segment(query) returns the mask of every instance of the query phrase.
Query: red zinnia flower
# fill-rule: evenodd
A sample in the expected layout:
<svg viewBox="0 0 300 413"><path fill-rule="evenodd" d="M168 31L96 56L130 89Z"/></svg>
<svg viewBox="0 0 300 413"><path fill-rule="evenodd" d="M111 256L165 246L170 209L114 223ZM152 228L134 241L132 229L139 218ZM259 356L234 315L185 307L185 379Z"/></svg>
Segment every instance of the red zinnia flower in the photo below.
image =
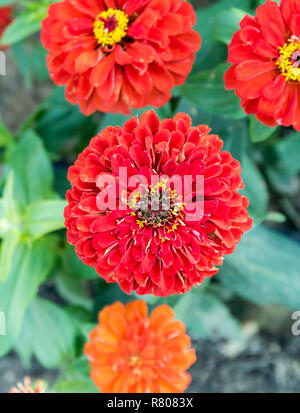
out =
<svg viewBox="0 0 300 413"><path fill-rule="evenodd" d="M265 4L257 8L256 17L245 16L240 24L241 30L235 33L229 46L229 62L233 64L225 74L226 89L235 89L236 94L241 98L241 105L248 114L255 114L260 121L272 127L278 125L291 126L300 131L300 0L282 0L280 7L273 1L267 0Z"/></svg>
<svg viewBox="0 0 300 413"><path fill-rule="evenodd" d="M167 295L186 292L194 285L199 285L205 277L216 274L218 270L214 265L222 265L223 255L232 253L244 232L250 229L252 221L247 214L248 199L237 192L243 188L240 163L225 151L221 151L224 142L216 135L209 135L210 128L205 125L192 127L190 116L181 113L172 118L161 121L153 111L143 113L140 119L133 117L121 127L108 127L91 140L90 144L79 156L74 166L70 167L68 176L73 188L67 192L68 205L65 210L65 223L69 242L76 246L76 252L83 262L95 268L99 275L109 282L118 282L123 290L129 294L133 289L139 294ZM204 176L204 215L192 221L189 213L196 207L203 208L203 202L182 201L177 190L166 190L164 183L148 186L144 185L144 190L136 196L136 191L125 191L123 180L119 178L120 167L126 169L128 178L138 175L144 176L193 177L190 186L191 199L195 200L195 184L197 176ZM115 208L108 208L102 198L104 185L101 181L103 175L116 178L119 186L117 191L110 185L105 189L117 198ZM150 194L160 207L144 211L143 205L149 202ZM166 199L169 203L167 211L160 206ZM122 210L124 197L132 198Z"/></svg>
<svg viewBox="0 0 300 413"><path fill-rule="evenodd" d="M79 103L82 112L88 116L96 111L131 114L130 108L140 108L150 105L157 107L164 105L171 97L170 91L174 86L183 84L192 67L196 51L200 48L201 39L199 34L192 30L196 18L192 5L180 0L66 0L49 6L49 16L42 23L42 41L46 49L50 51L47 61L50 74L55 83L59 85L66 85L66 99L73 104Z"/></svg>
<svg viewBox="0 0 300 413"><path fill-rule="evenodd" d="M13 7L9 6L7 7L0 7L0 40L3 33L6 28L12 21L12 16L11 18L13 11ZM3 49L4 49L4 47L0 47Z"/></svg>
<svg viewBox="0 0 300 413"><path fill-rule="evenodd" d="M90 334L90 342L86 343L84 352L90 361L91 367L91 377L101 392L106 393L173 393L184 392L191 381L191 377L186 371L196 360L195 351L190 348L191 344L190 337L185 334L185 325L180 321L173 319L174 313L168 305L162 305L153 310L152 314L148 317L147 303L139 300L124 305L119 302L104 308L99 314L99 324Z"/></svg>

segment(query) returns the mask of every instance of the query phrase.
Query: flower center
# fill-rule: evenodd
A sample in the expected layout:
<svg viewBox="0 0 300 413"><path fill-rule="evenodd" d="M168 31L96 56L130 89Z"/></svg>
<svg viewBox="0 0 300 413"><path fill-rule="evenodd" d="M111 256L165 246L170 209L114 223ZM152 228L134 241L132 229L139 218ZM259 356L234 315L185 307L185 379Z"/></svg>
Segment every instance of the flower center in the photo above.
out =
<svg viewBox="0 0 300 413"><path fill-rule="evenodd" d="M137 223L141 229L146 225L156 228L165 227L168 233L177 230L178 225L185 225L182 221L183 215L182 211L184 208L184 204L182 201L182 197L176 194L167 184L167 178L150 187L150 189L145 188L144 193L135 192L128 206L136 212L131 213L137 217Z"/></svg>
<svg viewBox="0 0 300 413"><path fill-rule="evenodd" d="M134 367L138 364L140 360L140 356L138 355L133 355L131 356L130 356L128 360L130 367Z"/></svg>
<svg viewBox="0 0 300 413"><path fill-rule="evenodd" d="M109 46L118 43L125 37L127 32L129 19L126 13L120 10L110 8L106 11L102 11L97 17L94 23L94 35L98 42L102 47Z"/></svg>
<svg viewBox="0 0 300 413"><path fill-rule="evenodd" d="M293 39L290 39L284 46L279 48L280 56L277 62L277 66L278 66L281 72L286 78L288 81L295 82L300 82L300 40L297 38Z"/></svg>

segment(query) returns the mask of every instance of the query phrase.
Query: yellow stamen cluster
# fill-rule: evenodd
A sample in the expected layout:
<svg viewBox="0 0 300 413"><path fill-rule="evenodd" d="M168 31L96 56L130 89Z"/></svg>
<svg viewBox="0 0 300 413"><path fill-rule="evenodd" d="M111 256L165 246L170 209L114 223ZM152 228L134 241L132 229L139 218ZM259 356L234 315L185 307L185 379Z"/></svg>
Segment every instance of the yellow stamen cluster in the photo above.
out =
<svg viewBox="0 0 300 413"><path fill-rule="evenodd" d="M280 57L276 63L280 70L283 76L285 76L288 81L296 82L300 82L300 67L294 67L294 63L292 57L295 52L300 51L300 41L296 40L291 40L284 45L284 46L279 48Z"/></svg>
<svg viewBox="0 0 300 413"><path fill-rule="evenodd" d="M173 190L167 185L168 179L164 179L151 187L150 191L146 189L145 193L140 193L136 190L132 195L128 205L133 210L132 215L137 217L136 223L138 224L139 228L143 228L147 225L151 225L155 228L163 228L166 235L177 230L179 225L184 225L183 219L184 217L183 210L185 205L182 201L182 196L177 195L174 190ZM169 209L165 210L163 209L158 211L154 210L149 212L140 210L141 203L146 203L156 196L157 200L162 196L165 200L169 199L170 205ZM167 239L161 239L162 243ZM159 204L163 201L160 198Z"/></svg>
<svg viewBox="0 0 300 413"><path fill-rule="evenodd" d="M98 42L102 47L111 46L118 43L126 36L128 27L129 18L126 13L120 10L114 9L109 8L108 10L100 13L97 17L94 23L94 35ZM109 22L112 22L112 26L110 26Z"/></svg>

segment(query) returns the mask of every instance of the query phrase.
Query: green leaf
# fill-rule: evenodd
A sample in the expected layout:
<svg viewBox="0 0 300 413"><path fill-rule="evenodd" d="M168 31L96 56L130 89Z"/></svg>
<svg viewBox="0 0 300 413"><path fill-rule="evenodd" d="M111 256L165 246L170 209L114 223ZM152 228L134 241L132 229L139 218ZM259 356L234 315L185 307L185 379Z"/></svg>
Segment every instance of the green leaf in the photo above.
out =
<svg viewBox="0 0 300 413"><path fill-rule="evenodd" d="M76 254L73 246L67 245L65 249L62 252L62 272L67 275L77 280L82 280L99 279L99 276L93 267L88 266L81 261Z"/></svg>
<svg viewBox="0 0 300 413"><path fill-rule="evenodd" d="M0 230L0 235L3 239L0 249L0 267L1 271L0 278L2 282L6 281L10 273L14 252L21 236L20 227L19 209L13 197L14 187L14 179L13 172L11 172L8 177L3 193L3 197L1 201L1 207Z"/></svg>
<svg viewBox="0 0 300 413"><path fill-rule="evenodd" d="M234 254L225 258L224 264L218 276L219 280L229 289L249 300L261 304L279 304L294 309L300 309L300 278L299 267L300 245L282 234L268 229L263 226L260 226L244 235Z"/></svg>
<svg viewBox="0 0 300 413"><path fill-rule="evenodd" d="M237 119L245 117L246 115L243 109L241 108L239 100L233 91L225 90L224 83L224 74L230 65L224 63L219 65L214 69L190 76L186 82L181 88L181 96L189 100L207 112L233 119Z"/></svg>
<svg viewBox="0 0 300 413"><path fill-rule="evenodd" d="M250 135L252 142L260 142L264 141L270 137L277 129L278 131L278 127L273 128L268 126L259 121L255 116L250 116Z"/></svg>
<svg viewBox="0 0 300 413"><path fill-rule="evenodd" d="M25 85L29 89L34 87L34 80L45 81L49 79L49 75L47 67L46 62L47 51L43 47L39 39L30 39L30 41L24 41L16 44L11 47L11 51L13 55L14 59L18 66L18 68L21 72L23 76Z"/></svg>
<svg viewBox="0 0 300 413"><path fill-rule="evenodd" d="M76 278L73 274L60 274L56 279L56 286L59 293L63 299L69 303L86 309L91 311L93 307L93 303L91 299L87 295L83 285Z"/></svg>
<svg viewBox="0 0 300 413"><path fill-rule="evenodd" d="M33 203L28 206L25 219L26 225L26 231L29 236L31 240L37 239L48 233L64 228L64 218L63 213L67 203L65 200L59 200L38 201Z"/></svg>
<svg viewBox="0 0 300 413"><path fill-rule="evenodd" d="M0 117L0 147L3 146L5 146L12 142L13 142L14 138L12 134L10 132L5 126Z"/></svg>
<svg viewBox="0 0 300 413"><path fill-rule="evenodd" d="M15 2L15 0L0 0L0 7L1 7L14 4Z"/></svg>
<svg viewBox="0 0 300 413"><path fill-rule="evenodd" d="M0 232L5 232L5 229L8 230L17 226L18 222L20 218L20 213L19 206L14 198L14 188L15 182L14 177L14 173L11 171L8 176L3 193L2 203L3 213L3 221Z"/></svg>
<svg viewBox="0 0 300 413"><path fill-rule="evenodd" d="M70 151L74 146L80 150L88 144L89 140L97 133L97 124L92 116L88 117L84 116L76 105L73 105L66 101L64 94L64 89L60 87L56 87L50 97L38 107L32 119L28 122L30 127L35 129L38 135L42 137L46 147L50 151L64 153L69 157Z"/></svg>
<svg viewBox="0 0 300 413"><path fill-rule="evenodd" d="M3 283L6 281L10 273L14 256L15 251L20 240L21 233L14 229L12 229L6 233L3 240L1 244L0 261L0 266L1 270L0 279ZM1 289L1 283L0 286Z"/></svg>
<svg viewBox="0 0 300 413"><path fill-rule="evenodd" d="M52 165L40 139L34 132L29 130L23 134L19 142L9 147L6 154L6 163L14 170L14 197L24 209L30 203L44 199L53 199L54 193L52 189L53 185L53 176Z"/></svg>
<svg viewBox="0 0 300 413"><path fill-rule="evenodd" d="M87 359L83 355L81 358L72 363L60 377L54 386L55 391L62 393L99 393L99 391L92 381L89 375L90 367Z"/></svg>
<svg viewBox="0 0 300 413"><path fill-rule="evenodd" d="M33 354L44 367L49 369L61 367L72 360L75 355L75 342L77 331L73 320L66 311L50 301L37 297L31 303L28 309L24 320L21 338L23 337L30 349L27 353L23 353L23 357L28 359Z"/></svg>
<svg viewBox="0 0 300 413"><path fill-rule="evenodd" d="M197 20L194 29L200 33L202 37L202 43L201 48L196 57L196 61L194 65L194 72L200 71L200 70L212 68L226 58L227 52L226 47L214 39L214 32L216 25L216 19L219 13L225 10L228 10L232 8L238 8L247 11L249 10L250 2L249 0L221 0L207 7L196 9Z"/></svg>
<svg viewBox="0 0 300 413"><path fill-rule="evenodd" d="M269 202L269 194L267 185L263 176L258 168L254 162L246 155L244 155L243 162L242 175L245 185L245 189L242 191L243 195L246 195L250 203L249 207L249 211L250 215L254 218L261 219L266 215Z"/></svg>
<svg viewBox="0 0 300 413"><path fill-rule="evenodd" d="M217 298L208 292L203 293L198 289L185 294L178 301L174 308L177 317L185 323L188 331L194 338L213 338L211 337L223 338L243 341L238 321L234 318L225 305Z"/></svg>
<svg viewBox="0 0 300 413"><path fill-rule="evenodd" d="M230 8L232 9L223 11L217 15L215 23L213 26L213 34L215 39L220 41L228 45L231 41L233 34L240 29L239 26L240 21L242 20L247 13L243 10L236 8Z"/></svg>
<svg viewBox="0 0 300 413"><path fill-rule="evenodd" d="M31 244L19 243L15 249L9 276L5 283L0 284L0 310L6 314L7 326L7 336L0 336L0 357L8 352L19 335L24 315L29 304L37 293L39 285L45 280L53 264L54 257L52 249L45 239Z"/></svg>
<svg viewBox="0 0 300 413"><path fill-rule="evenodd" d="M32 34L38 31L40 28L42 18L39 14L31 13L22 14L16 17L13 21L7 28L4 32L1 40L1 44L7 45L11 45L16 43L22 40Z"/></svg>
<svg viewBox="0 0 300 413"><path fill-rule="evenodd" d="M274 147L275 155L277 159L277 164L289 174L292 175L298 174L300 171L300 132L294 132L287 137L279 141Z"/></svg>

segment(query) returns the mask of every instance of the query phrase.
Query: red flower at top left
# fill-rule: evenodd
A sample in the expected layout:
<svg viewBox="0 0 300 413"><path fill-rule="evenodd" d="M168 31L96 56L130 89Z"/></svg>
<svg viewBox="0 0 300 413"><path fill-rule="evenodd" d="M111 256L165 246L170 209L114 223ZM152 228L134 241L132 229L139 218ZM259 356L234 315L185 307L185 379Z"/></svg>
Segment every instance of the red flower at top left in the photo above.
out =
<svg viewBox="0 0 300 413"><path fill-rule="evenodd" d="M3 33L6 28L12 21L12 19L13 7L7 6L9 7L0 7L0 40L1 38ZM2 49L2 50L6 47L1 46L0 49Z"/></svg>
<svg viewBox="0 0 300 413"><path fill-rule="evenodd" d="M50 75L57 85L66 85L65 94L67 100L74 104L79 104L81 111L87 116L97 111L130 114L131 108L136 109L150 105L161 108L170 98L172 88L183 84L191 70L195 57L195 52L199 50L201 42L200 35L192 29L197 19L192 5L182 0L65 0L49 6L48 17L43 21L41 36L44 47L49 51L47 62Z"/></svg>

